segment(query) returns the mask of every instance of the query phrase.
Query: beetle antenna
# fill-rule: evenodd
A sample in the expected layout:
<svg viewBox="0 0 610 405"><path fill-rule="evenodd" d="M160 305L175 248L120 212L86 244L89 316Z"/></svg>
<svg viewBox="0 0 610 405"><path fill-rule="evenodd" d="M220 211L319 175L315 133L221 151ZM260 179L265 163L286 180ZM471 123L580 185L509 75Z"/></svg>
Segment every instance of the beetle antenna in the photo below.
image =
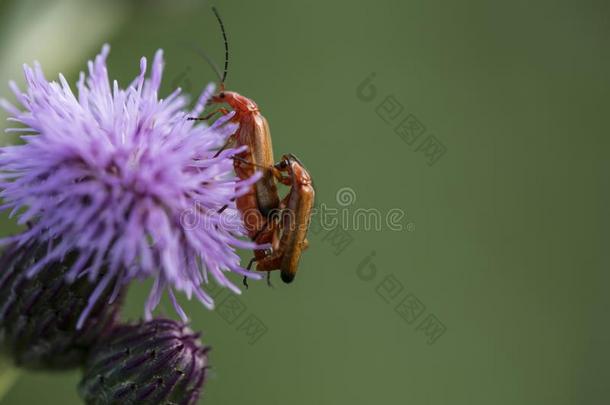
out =
<svg viewBox="0 0 610 405"><path fill-rule="evenodd" d="M231 159L242 162L242 163L256 167L266 170L270 170L271 168L269 167L254 163L240 157L236 156L232 156Z"/></svg>
<svg viewBox="0 0 610 405"><path fill-rule="evenodd" d="M224 85L227 75L228 71L229 57L229 52L228 41L226 33L223 22L216 8L217 7L212 6L212 10L214 13L219 23L223 37L225 50L225 56L224 69L223 74L221 80L221 85Z"/></svg>
<svg viewBox="0 0 610 405"><path fill-rule="evenodd" d="M214 71L218 78L218 80L222 80L222 76L220 70L218 66L210 56L202 49L198 47L190 46L189 46L192 50L204 59L210 66Z"/></svg>

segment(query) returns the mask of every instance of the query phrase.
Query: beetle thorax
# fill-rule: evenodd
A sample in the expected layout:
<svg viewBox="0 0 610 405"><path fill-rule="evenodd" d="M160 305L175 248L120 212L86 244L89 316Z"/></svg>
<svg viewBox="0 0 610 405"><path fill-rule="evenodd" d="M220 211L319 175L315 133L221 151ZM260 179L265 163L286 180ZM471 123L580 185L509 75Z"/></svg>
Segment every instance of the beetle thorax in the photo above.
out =
<svg viewBox="0 0 610 405"><path fill-rule="evenodd" d="M235 110L242 113L254 112L258 112L258 106L254 101L235 92L229 91L225 91L222 100L231 106Z"/></svg>

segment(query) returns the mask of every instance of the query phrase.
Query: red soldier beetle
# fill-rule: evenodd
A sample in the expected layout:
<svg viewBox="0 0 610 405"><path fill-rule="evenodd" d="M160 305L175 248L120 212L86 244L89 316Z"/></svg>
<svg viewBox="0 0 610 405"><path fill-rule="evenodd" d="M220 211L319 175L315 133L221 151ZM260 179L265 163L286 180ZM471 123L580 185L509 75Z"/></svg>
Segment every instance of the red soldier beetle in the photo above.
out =
<svg viewBox="0 0 610 405"><path fill-rule="evenodd" d="M269 167L274 165L273 151L269 126L267 121L254 101L233 91L225 91L225 82L228 70L229 56L228 42L224 25L216 8L211 7L219 23L223 37L225 50L225 62L222 77L218 68L204 52L202 55L217 73L220 81L219 92L210 99L207 105L228 104L236 114L230 120L239 124L237 131L229 137L228 141L219 151L217 155L228 146L232 144L236 146L247 146L247 150L237 155L234 160L234 168L237 176L241 179L249 179L255 172L254 166ZM247 232L250 238L255 240L267 225L269 214L279 206L279 197L273 174L269 171L265 171L262 178L253 185L250 191L236 200L237 208L242 214ZM217 113L228 114L227 109L219 108L204 117L188 118L192 120L207 120ZM224 206L220 211L225 210Z"/></svg>
<svg viewBox="0 0 610 405"><path fill-rule="evenodd" d="M308 246L307 233L311 219L315 196L312 178L298 158L294 154L283 155L281 161L270 169L269 169L280 182L291 187L289 193L280 203L280 214L278 219L281 223L280 228L272 228L267 232L262 233L265 243L272 242L272 251L263 255L255 253L255 257L249 262L248 269L256 262L256 270L268 272L279 269L283 283L289 283L294 280L302 253ZM281 229L281 237L278 235Z"/></svg>
<svg viewBox="0 0 610 405"><path fill-rule="evenodd" d="M235 92L224 90L229 60L228 43L223 23L216 9L212 9L219 23L223 35L225 50L225 62L222 76L213 61L204 53L201 54L215 70L220 80L219 92L211 98L208 104L229 104L236 114L230 120L239 124L237 131L231 135L227 143L219 150L218 154L229 145L248 146L247 150L234 157L234 168L238 178L247 179L254 175L256 167L263 168L263 177L251 187L251 192L236 199L237 207L244 217L244 223L250 238L259 244L272 243L272 251L254 250L254 257L248 265L248 270L256 262L256 271L267 271L280 270L282 280L286 283L292 282L298 269L298 265L302 252L309 246L306 236L311 218L315 193L311 176L296 156L291 154L283 156L281 161L274 165L273 152L269 125L254 101ZM280 202L274 178L291 187L287 196ZM227 109L219 108L204 117L188 118L194 120L207 120L217 113L228 114ZM276 215L278 208L280 216ZM245 277L243 283L247 286Z"/></svg>

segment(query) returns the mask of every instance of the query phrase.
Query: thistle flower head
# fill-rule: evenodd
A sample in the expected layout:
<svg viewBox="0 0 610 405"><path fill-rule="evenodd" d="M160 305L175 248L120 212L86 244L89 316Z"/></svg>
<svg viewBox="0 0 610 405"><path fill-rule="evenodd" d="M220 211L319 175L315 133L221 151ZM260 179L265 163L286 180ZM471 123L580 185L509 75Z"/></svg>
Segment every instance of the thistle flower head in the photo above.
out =
<svg viewBox="0 0 610 405"><path fill-rule="evenodd" d="M183 324L171 320L155 319L141 324L118 326L108 338L100 341L91 351L84 369L84 375L79 385L79 392L85 403L98 405L124 403L129 404L196 404L206 376L208 347L203 346L198 335Z"/></svg>
<svg viewBox="0 0 610 405"><path fill-rule="evenodd" d="M18 108L3 100L2 105L19 125L7 131L20 133L23 144L0 148L0 195L4 201L2 208L17 216L20 224L30 224L29 229L4 241L25 245L34 240L48 243L47 253L28 269L28 276L34 276L48 264L75 252L78 257L65 275L70 282L85 276L91 281L100 280L78 322L80 327L104 290L112 283L123 285L134 279L154 278L154 285L144 311L148 319L165 289L182 317L187 318L176 302L174 290L185 292L189 298L193 295L211 309L214 301L202 289L210 273L217 283L239 293L239 289L225 277L227 271L255 277L240 266L236 248L254 249L253 244L244 241L243 223L235 209L234 198L246 191L257 178L241 181L232 173L233 162L231 157L243 150L228 148L216 157L216 152L235 129L228 115L209 126L186 120L187 116L199 114L214 89L211 85L206 88L193 111L183 112L187 102L178 89L165 99L158 99L164 61L160 50L155 54L150 77L146 79L147 61L141 58L139 75L125 90L109 80L106 65L109 48L106 44L95 60L88 63L88 75L81 73L75 95L63 75L58 82L48 82L39 64L24 67L27 89L24 93L12 82L11 87L22 107Z"/></svg>

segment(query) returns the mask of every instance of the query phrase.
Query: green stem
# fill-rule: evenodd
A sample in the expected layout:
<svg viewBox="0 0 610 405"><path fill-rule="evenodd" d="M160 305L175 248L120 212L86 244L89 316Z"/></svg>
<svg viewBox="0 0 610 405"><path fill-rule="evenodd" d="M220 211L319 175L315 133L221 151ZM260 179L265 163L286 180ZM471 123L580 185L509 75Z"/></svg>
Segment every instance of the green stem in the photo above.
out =
<svg viewBox="0 0 610 405"><path fill-rule="evenodd" d="M4 355L0 355L0 402L4 397L10 390L14 384L17 380L20 374L20 370L16 367L14 365L11 360L6 358Z"/></svg>

